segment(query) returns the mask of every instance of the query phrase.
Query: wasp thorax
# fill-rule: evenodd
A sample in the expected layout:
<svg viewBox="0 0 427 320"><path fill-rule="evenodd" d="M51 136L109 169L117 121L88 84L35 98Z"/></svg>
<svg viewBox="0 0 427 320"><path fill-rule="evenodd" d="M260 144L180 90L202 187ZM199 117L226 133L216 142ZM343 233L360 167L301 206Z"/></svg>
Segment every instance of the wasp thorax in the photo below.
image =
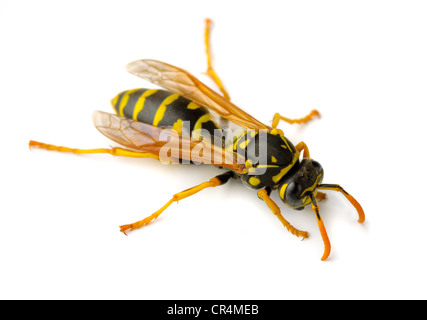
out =
<svg viewBox="0 0 427 320"><path fill-rule="evenodd" d="M310 196L311 193L316 194L318 185L323 181L323 169L319 163L311 159L303 159L298 167L295 167L292 174L283 181L279 187L279 193L280 197L285 204L294 209L299 210L303 209L307 205L311 203Z"/></svg>
<svg viewBox="0 0 427 320"><path fill-rule="evenodd" d="M241 176L242 182L247 186L254 189L258 189L268 187L275 189L279 186L280 182L298 161L299 153L290 141L282 135L266 133L263 136L261 132L257 132L252 135L239 136L234 143L236 152L245 156L246 160L245 166L249 173Z"/></svg>

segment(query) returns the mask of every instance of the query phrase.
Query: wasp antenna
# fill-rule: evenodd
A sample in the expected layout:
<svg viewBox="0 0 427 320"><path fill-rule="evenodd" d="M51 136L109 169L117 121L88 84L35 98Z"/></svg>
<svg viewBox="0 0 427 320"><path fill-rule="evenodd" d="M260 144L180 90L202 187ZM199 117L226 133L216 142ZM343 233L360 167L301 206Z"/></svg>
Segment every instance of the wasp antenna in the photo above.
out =
<svg viewBox="0 0 427 320"><path fill-rule="evenodd" d="M331 249L330 241L328 236L324 225L320 215L319 210L318 204L315 195L312 193L310 193L310 196L312 204L312 209L315 213L319 229L320 232L324 243L324 252L322 257L321 260L324 261L327 259L330 253Z"/></svg>
<svg viewBox="0 0 427 320"><path fill-rule="evenodd" d="M356 200L356 199L343 189L340 185L336 184L320 184L318 188L318 189L327 190L331 190L341 192L357 210L359 218L357 222L362 223L365 221L365 216L364 211L361 206Z"/></svg>

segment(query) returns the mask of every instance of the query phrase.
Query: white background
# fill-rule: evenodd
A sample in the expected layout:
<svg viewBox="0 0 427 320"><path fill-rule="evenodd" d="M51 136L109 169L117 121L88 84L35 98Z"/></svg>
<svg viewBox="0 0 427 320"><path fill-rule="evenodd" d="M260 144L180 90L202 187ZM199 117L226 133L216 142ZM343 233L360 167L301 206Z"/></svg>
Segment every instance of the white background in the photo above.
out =
<svg viewBox="0 0 427 320"><path fill-rule="evenodd" d="M426 299L426 235L427 230L425 149L427 93L427 4L421 1L214 1L0 1L1 170L0 215L0 299L79 299ZM204 191L171 207L154 223L125 237L118 230L119 225L142 219L158 209L175 193L209 179L220 172L212 167L165 166L153 160L116 158L106 155L81 156L27 149L30 139L61 145L84 148L107 147L113 144L93 127L91 117L93 110L112 111L109 99L122 90L152 85L126 73L123 66L135 59L152 58L183 67L211 85L205 75L204 20L208 16L214 20L212 40L215 67L229 91L233 102L266 124L277 111L291 118L302 117L316 107L323 117L304 126L282 124L281 128L294 143L305 140L312 155L325 169L325 183L340 183L361 203L366 213L366 224L358 224L355 209L339 194L328 192L328 199L319 206L333 247L327 262L320 262L323 246L314 215L309 208L301 212L292 211L282 204L284 216L297 228L309 231L310 237L303 241L291 235L253 192L235 181L221 187Z"/></svg>

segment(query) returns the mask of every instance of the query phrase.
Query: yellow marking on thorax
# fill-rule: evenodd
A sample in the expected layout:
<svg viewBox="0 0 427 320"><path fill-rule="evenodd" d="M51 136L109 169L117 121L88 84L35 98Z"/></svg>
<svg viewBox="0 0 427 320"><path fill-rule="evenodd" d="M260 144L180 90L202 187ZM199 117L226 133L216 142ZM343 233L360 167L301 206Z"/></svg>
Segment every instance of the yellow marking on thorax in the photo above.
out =
<svg viewBox="0 0 427 320"><path fill-rule="evenodd" d="M237 144L238 142L241 138L242 137L248 132L246 131L244 131L242 132L233 139L233 150L236 150L237 148Z"/></svg>
<svg viewBox="0 0 427 320"><path fill-rule="evenodd" d="M255 177L251 177L250 179L249 177L249 182L252 186L256 186L260 184L260 180L259 179Z"/></svg>
<svg viewBox="0 0 427 320"><path fill-rule="evenodd" d="M179 95L177 94L173 94L164 99L164 100L159 107L155 115L153 122L153 126L157 126L162 119L163 119L166 109L167 106L179 98Z"/></svg>
<svg viewBox="0 0 427 320"><path fill-rule="evenodd" d="M282 130L280 129L276 129L276 128L272 130L271 129L270 134L275 135L279 135L283 136L284 134Z"/></svg>
<svg viewBox="0 0 427 320"><path fill-rule="evenodd" d="M188 109L192 110L200 108L200 105L196 104L196 103L191 101L187 106L187 110Z"/></svg>
<svg viewBox="0 0 427 320"><path fill-rule="evenodd" d="M287 149L291 150L291 149L288 143L286 138L282 135L280 135L281 139L285 142L286 146L282 145L280 145L286 149L287 146Z"/></svg>
<svg viewBox="0 0 427 320"><path fill-rule="evenodd" d="M229 151L233 151L233 144L228 144L227 146L226 144L225 150Z"/></svg>
<svg viewBox="0 0 427 320"><path fill-rule="evenodd" d="M276 165L260 165L262 164L255 166L258 168L277 168L280 166Z"/></svg>
<svg viewBox="0 0 427 320"><path fill-rule="evenodd" d="M119 109L118 111L120 116L124 117L124 115L123 111L127 104L129 99L130 94L139 90L141 89L138 89L140 88L136 89L129 90L123 94L119 107Z"/></svg>
<svg viewBox="0 0 427 320"><path fill-rule="evenodd" d="M241 149L245 149L250 141L252 140L250 139L246 139L246 140L240 143L239 146Z"/></svg>
<svg viewBox="0 0 427 320"><path fill-rule="evenodd" d="M243 133L246 135L246 140L240 143L239 146L241 149L245 149L249 143L252 139L250 138L253 138L259 133L255 130L250 130ZM248 137L248 132L250 137L249 139Z"/></svg>
<svg viewBox="0 0 427 320"><path fill-rule="evenodd" d="M151 95L157 92L159 90L155 89L152 89L145 91L138 100L135 106L132 119L137 121L137 117L138 115L142 110L144 106L146 98Z"/></svg>
<svg viewBox="0 0 427 320"><path fill-rule="evenodd" d="M294 155L294 157L291 163L280 171L279 174L276 175L272 177L272 179L274 183L278 183L283 177L293 166L297 161L300 153L297 151Z"/></svg>
<svg viewBox="0 0 427 320"><path fill-rule="evenodd" d="M277 161L277 159L273 156L271 156L271 161L274 163L278 162Z"/></svg>

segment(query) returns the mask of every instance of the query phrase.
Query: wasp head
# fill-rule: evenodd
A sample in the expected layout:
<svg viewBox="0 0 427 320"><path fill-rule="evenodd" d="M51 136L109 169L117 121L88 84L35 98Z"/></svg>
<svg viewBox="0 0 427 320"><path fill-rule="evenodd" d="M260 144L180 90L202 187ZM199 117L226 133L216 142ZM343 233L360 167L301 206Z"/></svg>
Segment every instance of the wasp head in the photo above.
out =
<svg viewBox="0 0 427 320"><path fill-rule="evenodd" d="M290 207L297 210L303 209L306 205L311 204L311 194L316 195L318 186L323 181L323 168L318 162L311 159L306 158L301 161L300 166L296 165L279 187L279 191L280 197L285 204Z"/></svg>

